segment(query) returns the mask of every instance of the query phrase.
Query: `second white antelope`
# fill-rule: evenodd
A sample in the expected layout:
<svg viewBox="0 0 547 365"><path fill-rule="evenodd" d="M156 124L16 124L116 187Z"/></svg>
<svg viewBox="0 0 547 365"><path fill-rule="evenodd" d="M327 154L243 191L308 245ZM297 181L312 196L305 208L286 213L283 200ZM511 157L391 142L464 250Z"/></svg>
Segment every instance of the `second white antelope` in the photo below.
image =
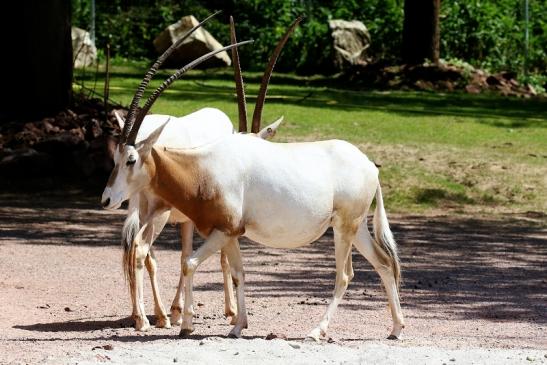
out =
<svg viewBox="0 0 547 365"><path fill-rule="evenodd" d="M181 263L192 253L193 224L187 217L148 189L142 189L130 197L128 213L122 232L122 244L124 251L123 262L124 272L130 288L132 307L132 317L135 321L135 328L140 331L146 331L150 325L145 313L143 297L143 270L145 266L148 271L151 281L157 327L169 328L173 324L181 324L183 278L182 273L171 307L171 321L167 315L159 291L157 276L157 262L151 246L167 222L181 223L180 231L182 248ZM234 133L232 124L227 115L215 108L204 108L183 117L174 117L162 115L146 115L134 138L137 145L148 137L166 120L170 120L156 144L173 148L194 148L214 141L221 136ZM121 132L122 141L129 138L132 122L137 112L137 107L146 87L161 65L168 57L184 40L217 12L194 27L163 53L147 72L134 95L127 117L128 123L116 113ZM234 46L232 53L239 113L239 132L247 132L245 97L237 50ZM233 297L232 279L226 255L221 250L221 264L224 280L225 302L225 315L235 321L237 310ZM260 131L260 123L253 123L251 130L252 135L266 139L274 136L281 121L280 119ZM260 111L264 102L267 85L273 68L273 63L264 73L264 79L255 109ZM153 233L140 237L140 241L134 239L141 226L141 222L153 226ZM234 21L230 18L232 43L236 43ZM121 151L117 149L112 152L115 163L119 160ZM278 51L272 57L277 59ZM152 104L146 103L145 109Z"/></svg>
<svg viewBox="0 0 547 365"><path fill-rule="evenodd" d="M207 238L204 244L185 260L183 268L185 298L183 312L181 336L193 332L193 275L201 263L220 249L225 249L230 264L237 297L238 317L229 335L239 337L243 329L248 326L244 294L244 272L239 252L238 237L245 236L258 243L274 248L294 248L307 245L316 240L331 226L334 231L336 277L333 297L318 325L309 332L309 337L317 340L326 335L329 323L353 275L351 252L353 245L369 261L380 276L386 290L393 322L390 338L395 339L399 337L404 326L398 291L400 268L396 245L390 230L383 203L377 167L356 147L345 141L335 140L304 143L274 143L242 134L227 135L212 143L193 149L177 149L154 145L162 132L163 126L139 144L120 143L121 158L117 162L110 184L102 195L107 209L118 205L129 196L144 189L148 189L188 217ZM373 219L374 239L370 234L367 225L367 214L374 199L377 204ZM135 239L154 232L153 225L143 224ZM138 119L133 128L138 128Z"/></svg>

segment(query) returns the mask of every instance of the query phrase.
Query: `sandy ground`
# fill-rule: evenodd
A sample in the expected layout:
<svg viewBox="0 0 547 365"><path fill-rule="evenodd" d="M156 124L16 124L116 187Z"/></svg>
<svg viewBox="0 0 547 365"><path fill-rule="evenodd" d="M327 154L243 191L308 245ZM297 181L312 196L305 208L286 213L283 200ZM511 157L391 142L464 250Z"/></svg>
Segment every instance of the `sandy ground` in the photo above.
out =
<svg viewBox="0 0 547 365"><path fill-rule="evenodd" d="M125 211L110 213L98 209L96 199L92 200L74 191L31 195L0 194L0 363L198 363L203 362L227 364L244 361L267 364L285 361L293 363L493 363L545 363L547 359L547 239L546 216L536 213L490 217L470 217L438 216L431 217L391 216L392 228L399 243L403 267L402 303L407 323L403 339L395 343L384 339L389 333L391 321L378 276L355 250L353 260L356 274L330 327L330 343L312 344L303 341L305 335L319 320L332 293L334 278L332 232L328 231L320 240L308 247L295 250L274 250L243 240L241 244L246 273L246 295L249 313L249 327L241 340L225 339L230 327L223 315L222 279L218 255L203 264L195 278L196 330L190 339L182 340L177 337L179 329L153 329L146 333L137 333L131 328L129 295L122 276L119 237ZM175 291L179 273L178 231L171 225L165 229L156 245L163 300L168 308ZM151 293L147 281L146 302L149 313L153 313ZM269 333L285 336L287 340L264 341Z"/></svg>

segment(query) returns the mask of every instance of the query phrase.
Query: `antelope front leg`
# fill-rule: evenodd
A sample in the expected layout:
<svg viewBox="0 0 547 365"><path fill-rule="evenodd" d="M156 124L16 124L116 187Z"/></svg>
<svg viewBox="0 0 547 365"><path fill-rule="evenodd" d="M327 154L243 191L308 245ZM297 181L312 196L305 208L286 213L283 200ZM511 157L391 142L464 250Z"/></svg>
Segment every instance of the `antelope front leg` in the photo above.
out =
<svg viewBox="0 0 547 365"><path fill-rule="evenodd" d="M171 325L161 298L160 292L157 280L157 262L152 247L153 243L169 219L170 211L168 210L160 213L156 212L150 219L153 229L146 230L144 233L144 238L149 246L149 250L145 260L145 264L150 278L154 302L154 310L156 318L156 322L155 326L159 328L170 328Z"/></svg>
<svg viewBox="0 0 547 365"><path fill-rule="evenodd" d="M245 277L244 273L241 256L238 240L234 238L225 246L224 250L228 258L232 271L232 279L236 288L238 313L237 317L235 321L235 325L228 335L230 337L241 338L241 330L248 327L246 305L245 307L244 284ZM231 288L231 283L229 285Z"/></svg>
<svg viewBox="0 0 547 365"><path fill-rule="evenodd" d="M182 293L184 286L184 282L183 267L186 260L192 253L193 245L193 238L194 226L191 221L180 223L181 249L181 267L178 287L170 309L171 313L171 322L176 325L179 325L183 322L181 317L183 304L182 299Z"/></svg>
<svg viewBox="0 0 547 365"><path fill-rule="evenodd" d="M159 328L171 328L171 324L164 307L159 290L159 287L157 281L157 263L152 249L150 249L149 253L146 258L145 262L149 275L154 299L155 309L156 322L155 326Z"/></svg>
<svg viewBox="0 0 547 365"><path fill-rule="evenodd" d="M133 281L134 279L135 287L132 293L133 296L132 300L135 304L134 308L135 314L134 312L135 326L137 331L146 331L151 327L146 316L143 299L143 287L145 260L149 251L149 246L143 239L143 230L147 229L148 225L145 224L141 229L135 238L134 247L134 268L135 266Z"/></svg>
<svg viewBox="0 0 547 365"><path fill-rule="evenodd" d="M194 330L192 322L194 313L193 306L193 276L195 271L203 261L224 247L232 238L217 230L214 230L203 244L191 257L187 259L183 266L184 284L185 299L184 303L182 327L179 336L186 336Z"/></svg>

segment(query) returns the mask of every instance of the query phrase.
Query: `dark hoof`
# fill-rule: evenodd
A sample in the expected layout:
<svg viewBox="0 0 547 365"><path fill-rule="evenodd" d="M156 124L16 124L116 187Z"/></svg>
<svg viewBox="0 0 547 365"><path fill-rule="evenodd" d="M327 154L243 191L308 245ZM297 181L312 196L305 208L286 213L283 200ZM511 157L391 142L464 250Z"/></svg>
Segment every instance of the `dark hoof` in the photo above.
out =
<svg viewBox="0 0 547 365"><path fill-rule="evenodd" d="M189 336L193 331L194 330L186 329L182 329L179 334L179 337L184 338L188 338Z"/></svg>
<svg viewBox="0 0 547 365"><path fill-rule="evenodd" d="M396 336L392 334L393 335L389 335L387 339L390 340L398 340L400 339Z"/></svg>
<svg viewBox="0 0 547 365"><path fill-rule="evenodd" d="M237 339L238 338L235 334L230 332L227 336L227 338Z"/></svg>

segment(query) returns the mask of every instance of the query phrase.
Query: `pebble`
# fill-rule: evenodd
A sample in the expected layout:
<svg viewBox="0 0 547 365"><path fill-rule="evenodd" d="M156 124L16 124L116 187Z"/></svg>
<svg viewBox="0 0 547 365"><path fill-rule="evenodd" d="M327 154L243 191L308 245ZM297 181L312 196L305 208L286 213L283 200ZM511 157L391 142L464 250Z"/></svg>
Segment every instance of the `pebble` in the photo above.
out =
<svg viewBox="0 0 547 365"><path fill-rule="evenodd" d="M299 349L302 347L298 344L294 343L289 343L289 347L290 346L295 349Z"/></svg>

